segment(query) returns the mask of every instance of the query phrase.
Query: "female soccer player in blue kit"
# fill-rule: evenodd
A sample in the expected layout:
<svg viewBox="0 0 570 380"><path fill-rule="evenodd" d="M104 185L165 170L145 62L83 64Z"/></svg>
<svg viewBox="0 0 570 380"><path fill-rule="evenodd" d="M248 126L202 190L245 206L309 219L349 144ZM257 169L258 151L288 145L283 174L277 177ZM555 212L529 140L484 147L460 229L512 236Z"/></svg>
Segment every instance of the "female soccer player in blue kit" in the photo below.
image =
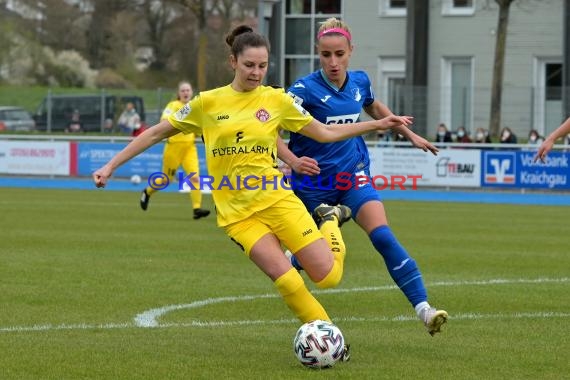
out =
<svg viewBox="0 0 570 380"><path fill-rule="evenodd" d="M446 311L433 308L428 302L427 293L417 264L392 233L378 191L369 183L346 187L346 183L355 184L358 176L370 177L369 168L370 164L368 151L364 139L360 136L333 143L321 143L297 133L292 133L288 148L282 140L278 141L279 158L293 169L292 186L309 211L322 204L336 205L341 204L350 207L354 219L367 234L375 248L382 256L392 278L407 298L431 335L440 331L448 316ZM358 121L362 109L375 120L392 114L388 107L374 97L368 75L362 71L348 71L349 62L353 47L349 28L344 22L331 17L320 25L317 37L317 46L322 68L296 81L288 90L298 103L323 124L353 123ZM404 136L416 147L436 153L437 149L404 125L392 129ZM293 255L291 259L295 267L303 269ZM336 176L343 172L343 182L338 182Z"/></svg>

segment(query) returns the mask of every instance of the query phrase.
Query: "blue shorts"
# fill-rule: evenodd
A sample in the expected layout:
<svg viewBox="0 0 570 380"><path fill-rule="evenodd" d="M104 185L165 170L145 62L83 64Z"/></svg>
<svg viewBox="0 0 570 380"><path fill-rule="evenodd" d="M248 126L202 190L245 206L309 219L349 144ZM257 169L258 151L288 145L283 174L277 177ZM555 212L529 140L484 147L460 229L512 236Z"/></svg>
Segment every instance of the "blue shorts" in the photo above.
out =
<svg viewBox="0 0 570 380"><path fill-rule="evenodd" d="M349 177L344 177L342 181L333 181L331 189L315 189L310 187L298 188L294 189L295 193L305 205L310 213L322 203L333 205L341 204L347 206L351 209L352 215L354 218L362 205L369 201L382 201L378 191L371 183L357 181L357 176L365 176L370 178L370 172L368 167L353 174Z"/></svg>

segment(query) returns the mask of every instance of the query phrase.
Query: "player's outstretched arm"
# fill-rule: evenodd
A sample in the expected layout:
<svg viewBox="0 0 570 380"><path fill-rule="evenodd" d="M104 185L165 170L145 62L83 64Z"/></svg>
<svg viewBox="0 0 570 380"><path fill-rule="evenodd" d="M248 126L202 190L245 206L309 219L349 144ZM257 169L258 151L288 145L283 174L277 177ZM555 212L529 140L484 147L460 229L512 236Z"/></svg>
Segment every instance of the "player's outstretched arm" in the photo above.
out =
<svg viewBox="0 0 570 380"><path fill-rule="evenodd" d="M180 131L174 128L167 120L165 120L146 130L129 143L125 148L118 153L105 165L93 173L93 179L96 187L105 187L106 183L116 169L117 168L132 158L136 156L151 146L159 142L163 139L174 135Z"/></svg>
<svg viewBox="0 0 570 380"><path fill-rule="evenodd" d="M539 158L543 162L549 152L552 148L555 142L560 138L570 133L570 118L568 118L554 131L549 135L546 138L539 147L537 153L534 158L535 163Z"/></svg>
<svg viewBox="0 0 570 380"><path fill-rule="evenodd" d="M365 134L373 131L390 129L400 125L406 126L411 125L413 121L413 117L409 116L402 116L390 115L379 120L374 120L348 124L332 124L326 125L314 119L298 132L319 142L332 142L344 140L348 138Z"/></svg>

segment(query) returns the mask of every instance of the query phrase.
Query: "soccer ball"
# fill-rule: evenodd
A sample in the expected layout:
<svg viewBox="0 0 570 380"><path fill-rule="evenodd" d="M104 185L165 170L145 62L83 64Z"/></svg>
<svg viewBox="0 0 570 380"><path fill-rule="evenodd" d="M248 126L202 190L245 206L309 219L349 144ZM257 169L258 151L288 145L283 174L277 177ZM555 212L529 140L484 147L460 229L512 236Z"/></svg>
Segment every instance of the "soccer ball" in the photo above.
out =
<svg viewBox="0 0 570 380"><path fill-rule="evenodd" d="M141 176L137 174L131 176L130 181L133 185L137 185L141 183Z"/></svg>
<svg viewBox="0 0 570 380"><path fill-rule="evenodd" d="M320 320L316 320L311 322L303 324L298 330L294 339L294 351L299 361L305 366L311 368L328 368L334 366L343 356L345 345L343 334L338 327L330 322Z"/></svg>

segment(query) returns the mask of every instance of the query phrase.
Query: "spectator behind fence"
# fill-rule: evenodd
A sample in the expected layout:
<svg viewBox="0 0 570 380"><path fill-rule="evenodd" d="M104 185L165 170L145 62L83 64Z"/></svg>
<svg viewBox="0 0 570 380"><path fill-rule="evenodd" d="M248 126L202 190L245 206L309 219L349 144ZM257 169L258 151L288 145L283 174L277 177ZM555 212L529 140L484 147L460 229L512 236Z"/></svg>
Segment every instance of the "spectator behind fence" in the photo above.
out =
<svg viewBox="0 0 570 380"><path fill-rule="evenodd" d="M67 125L65 129L65 133L78 133L83 132L83 124L80 119L80 114L78 110L74 110L72 114L71 119Z"/></svg>
<svg viewBox="0 0 570 380"><path fill-rule="evenodd" d="M509 127L504 127L501 132L500 137L500 143L507 144L516 144L517 142L517 138L515 134L513 133Z"/></svg>
<svg viewBox="0 0 570 380"><path fill-rule="evenodd" d="M461 143L471 143L472 141L469 135L464 126L459 126L456 132L457 139L456 142Z"/></svg>
<svg viewBox="0 0 570 380"><path fill-rule="evenodd" d="M439 142L448 143L452 142L452 138L451 134L444 123L440 123L438 126L436 134L435 142Z"/></svg>
<svg viewBox="0 0 570 380"><path fill-rule="evenodd" d="M137 130L141 127L141 121L140 117L135 108L133 103L131 102L126 104L125 110L121 114L118 120L118 126L121 132L130 135L134 135Z"/></svg>
<svg viewBox="0 0 570 380"><path fill-rule="evenodd" d="M540 145L544 140L544 139L539 133L536 129L531 129L528 136L528 144L531 145Z"/></svg>
<svg viewBox="0 0 570 380"><path fill-rule="evenodd" d="M113 120L109 118L106 118L103 125L103 132L108 133L112 133L113 131L114 126L113 124Z"/></svg>
<svg viewBox="0 0 570 380"><path fill-rule="evenodd" d="M478 127L475 132L474 141L472 142L477 143L490 143L492 142L490 138L489 134L487 130L481 127Z"/></svg>

